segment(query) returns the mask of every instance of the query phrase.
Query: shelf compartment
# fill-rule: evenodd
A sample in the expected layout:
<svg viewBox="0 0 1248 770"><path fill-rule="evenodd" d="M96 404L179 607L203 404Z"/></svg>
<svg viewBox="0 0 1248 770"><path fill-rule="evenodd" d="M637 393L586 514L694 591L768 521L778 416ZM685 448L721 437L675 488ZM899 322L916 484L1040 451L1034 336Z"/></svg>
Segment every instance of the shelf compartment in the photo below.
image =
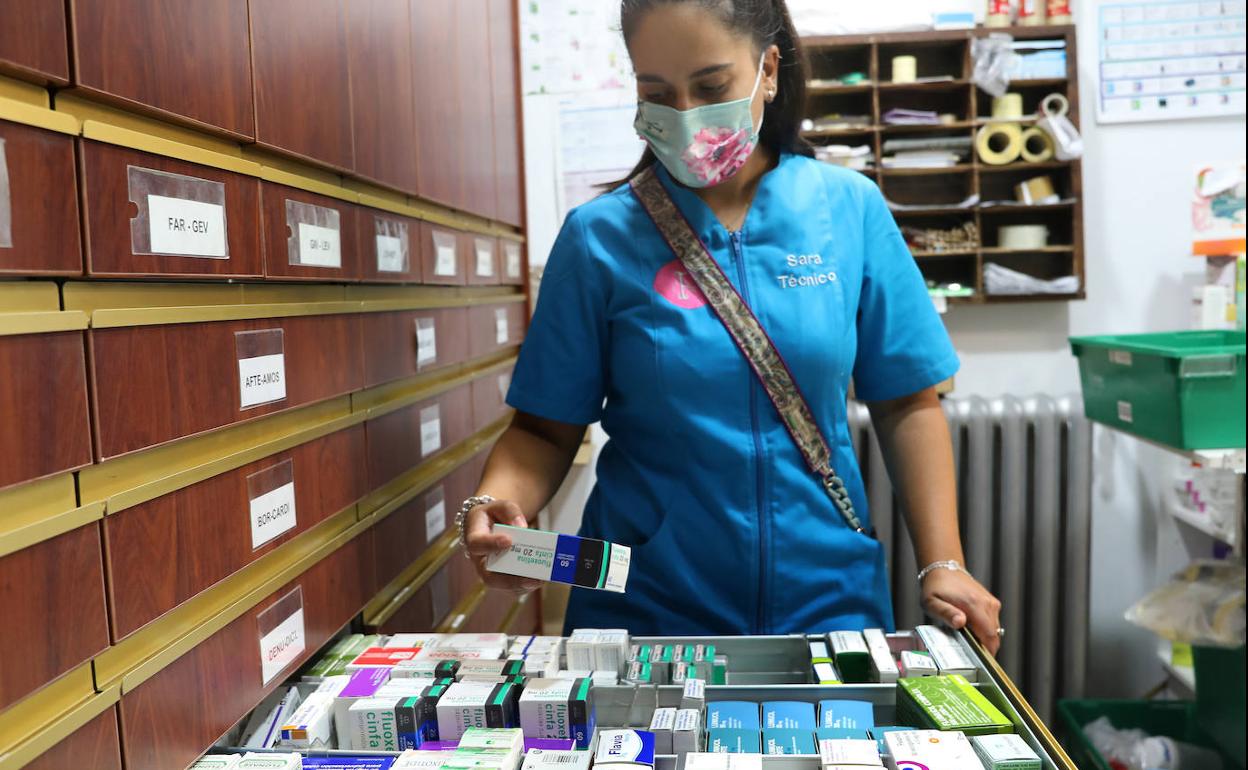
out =
<svg viewBox="0 0 1248 770"><path fill-rule="evenodd" d="M1077 161L1047 161L1034 163L1022 162L1000 165L979 164L978 168L981 173L1001 173L1020 172L1030 170L1040 171L1045 170L1068 169Z"/></svg>
<svg viewBox="0 0 1248 770"><path fill-rule="evenodd" d="M947 123L929 124L884 124L880 126L880 131L885 134L904 134L967 130L976 127L973 121L959 120Z"/></svg>
<svg viewBox="0 0 1248 770"><path fill-rule="evenodd" d="M897 92L906 91L933 91L931 92L964 90L971 84L967 79L954 79L945 80L933 80L898 83L892 82L881 82L878 87L881 91Z"/></svg>
<svg viewBox="0 0 1248 770"><path fill-rule="evenodd" d="M850 85L829 83L825 84L815 81L807 82L807 96L841 95L869 93L875 88L875 84L869 81Z"/></svg>
<svg viewBox="0 0 1248 770"><path fill-rule="evenodd" d="M910 176L927 176L953 174L968 174L975 168L970 164L959 164L955 166L923 168L880 168L882 175L899 177Z"/></svg>
<svg viewBox="0 0 1248 770"><path fill-rule="evenodd" d="M1056 246L1049 246L1027 249L1011 249L996 247L987 247L980 250L986 256L1001 256L1035 254L1057 254L1072 253L1075 248L1071 245L1058 245Z"/></svg>

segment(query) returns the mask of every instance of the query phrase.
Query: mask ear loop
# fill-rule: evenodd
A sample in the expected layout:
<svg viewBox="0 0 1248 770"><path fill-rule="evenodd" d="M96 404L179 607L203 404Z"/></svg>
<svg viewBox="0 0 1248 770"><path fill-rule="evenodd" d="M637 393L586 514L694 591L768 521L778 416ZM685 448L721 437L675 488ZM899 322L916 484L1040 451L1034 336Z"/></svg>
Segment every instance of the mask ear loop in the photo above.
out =
<svg viewBox="0 0 1248 770"><path fill-rule="evenodd" d="M749 98L751 106L760 86L766 54L765 48L760 57L756 80ZM753 135L757 137L761 131L763 116L765 116L766 104L765 104L759 119L757 127L754 126L752 113L751 116Z"/></svg>

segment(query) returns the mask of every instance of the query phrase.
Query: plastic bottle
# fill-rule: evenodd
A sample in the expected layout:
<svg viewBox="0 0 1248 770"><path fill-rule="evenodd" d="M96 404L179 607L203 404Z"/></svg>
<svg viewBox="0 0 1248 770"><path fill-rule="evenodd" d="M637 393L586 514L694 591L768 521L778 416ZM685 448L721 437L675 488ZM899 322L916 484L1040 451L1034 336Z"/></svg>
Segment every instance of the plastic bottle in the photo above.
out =
<svg viewBox="0 0 1248 770"><path fill-rule="evenodd" d="M1175 741L1167 737L1150 737L1136 743L1131 749L1129 763L1132 770L1222 770L1223 764L1219 756L1213 751L1191 744Z"/></svg>

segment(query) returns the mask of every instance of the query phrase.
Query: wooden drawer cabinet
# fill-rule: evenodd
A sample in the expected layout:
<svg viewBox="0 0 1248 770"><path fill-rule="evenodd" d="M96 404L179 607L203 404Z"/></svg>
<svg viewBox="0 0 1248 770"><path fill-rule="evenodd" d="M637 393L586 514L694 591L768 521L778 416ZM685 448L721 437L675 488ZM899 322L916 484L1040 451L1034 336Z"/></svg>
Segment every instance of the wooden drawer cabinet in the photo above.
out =
<svg viewBox="0 0 1248 770"><path fill-rule="evenodd" d="M502 257L499 239L478 235L466 235L466 245L469 250L469 264L468 283L472 285L497 285L501 282L502 264Z"/></svg>
<svg viewBox="0 0 1248 770"><path fill-rule="evenodd" d="M185 767L263 699L354 616L377 590L372 577L372 538L363 535L345 545L124 696L119 704L127 770L164 770ZM272 678L265 684L261 659L261 634L263 615L297 588L302 596L304 649L290 658L289 664L270 672ZM281 608L284 617L289 617L287 604Z"/></svg>
<svg viewBox="0 0 1248 770"><path fill-rule="evenodd" d="M487 448L481 451L470 460L449 474L443 482L446 492L449 507L453 513L463 501L475 494L480 483L487 459L491 449Z"/></svg>
<svg viewBox="0 0 1248 770"><path fill-rule="evenodd" d="M472 248L471 239L465 233L427 223L421 223L422 282L426 284L441 285L465 285L468 281L468 275Z"/></svg>
<svg viewBox="0 0 1248 770"><path fill-rule="evenodd" d="M74 47L75 85L96 95L169 118L246 139L254 135L251 52L248 40L248 0L70 0ZM37 1L50 6L60 3Z"/></svg>
<svg viewBox="0 0 1248 770"><path fill-rule="evenodd" d="M81 275L83 271L73 139L65 135L0 120L0 274Z"/></svg>
<svg viewBox="0 0 1248 770"><path fill-rule="evenodd" d="M511 409L506 403L505 399L511 380L511 368L501 371L492 372L472 381L473 421L473 431L478 431L500 419L511 414Z"/></svg>
<svg viewBox="0 0 1248 770"><path fill-rule="evenodd" d="M449 206L461 206L464 199L462 183L467 137L463 135L457 110L450 109L451 105L459 105L465 91L480 86L466 83L461 76L458 48L465 43L455 36L455 21L460 0L414 0L411 4L411 33L414 71L417 165L420 196ZM428 109L427 105L442 105L443 108Z"/></svg>
<svg viewBox="0 0 1248 770"><path fill-rule="evenodd" d="M527 320L526 305L522 302L512 302L496 305L475 306L469 309L469 327L470 331L469 348L470 358L476 358L488 355L509 348L519 346L523 338Z"/></svg>
<svg viewBox="0 0 1248 770"><path fill-rule="evenodd" d="M416 134L412 52L408 0L354 0L346 3L350 62L352 108L351 112L355 152L355 171L357 175L411 194L417 193L416 149L420 139Z"/></svg>
<svg viewBox="0 0 1248 770"><path fill-rule="evenodd" d="M259 144L346 171L354 169L346 10L344 0L266 0L250 3L251 41L254 70L256 140Z"/></svg>
<svg viewBox="0 0 1248 770"><path fill-rule="evenodd" d="M103 561L98 521L0 558L0 608L4 608L0 628L0 711L83 663L107 648L108 640L103 575Z"/></svg>
<svg viewBox="0 0 1248 770"><path fill-rule="evenodd" d="M516 4L510 0L489 0L489 36L495 157L495 183L497 199L496 218L506 223L518 226L523 224L522 210L523 188L521 170L521 140L519 115L520 85L517 74L519 40L515 15Z"/></svg>
<svg viewBox="0 0 1248 770"><path fill-rule="evenodd" d="M0 459L0 488L89 465L92 460L87 398L83 332L0 336Z"/></svg>
<svg viewBox="0 0 1248 770"><path fill-rule="evenodd" d="M95 407L96 438L100 460L257 417L345 394L361 388L363 363L359 343L359 315L335 315L91 330L91 376Z"/></svg>
<svg viewBox="0 0 1248 770"><path fill-rule="evenodd" d="M432 631L446 618L452 606L450 587L451 562L447 563L385 622L376 628L376 633L389 634L422 631ZM467 560L453 558L450 562Z"/></svg>
<svg viewBox="0 0 1248 770"><path fill-rule="evenodd" d="M105 542L108 554L108 585L112 610L111 623L114 643L358 500L366 490L363 425L356 425L106 517L104 524Z"/></svg>
<svg viewBox="0 0 1248 770"><path fill-rule="evenodd" d="M259 180L225 171L88 140L81 140L81 158L88 273L97 277L161 276L195 278L258 278L263 276L258 220Z"/></svg>
<svg viewBox="0 0 1248 770"><path fill-rule="evenodd" d="M365 383L368 387L434 370L466 360L468 333L466 308L439 308L429 310L371 313L362 315Z"/></svg>
<svg viewBox="0 0 1248 770"><path fill-rule="evenodd" d="M421 279L424 251L427 244L422 236L421 223L417 220L361 206L357 208L358 253L360 257L360 275L363 281L379 283L419 283Z"/></svg>
<svg viewBox="0 0 1248 770"><path fill-rule="evenodd" d="M366 427L370 490L376 490L395 478L471 435L471 397L470 384L464 384L441 395L397 410L368 421Z"/></svg>
<svg viewBox="0 0 1248 770"><path fill-rule="evenodd" d="M508 591L487 590L485 597L476 610L467 620L463 628L464 633L490 633L500 631L507 614L511 611L515 604L518 595Z"/></svg>
<svg viewBox="0 0 1248 770"><path fill-rule="evenodd" d="M68 82L69 70L67 49L68 39L64 4L45 0L5 0L2 8L4 23L0 25L0 72L14 75L41 83L62 85Z"/></svg>
<svg viewBox="0 0 1248 770"><path fill-rule="evenodd" d="M281 280L355 281L360 279L360 267L357 231L358 219L355 205L339 200L268 182L261 182L261 199L265 277Z"/></svg>
<svg viewBox="0 0 1248 770"><path fill-rule="evenodd" d="M22 770L65 770L69 768L90 768L94 770L122 770L120 741L116 706L112 706L67 737L62 739L47 751L25 766Z"/></svg>
<svg viewBox="0 0 1248 770"><path fill-rule="evenodd" d="M521 286L527 283L526 277L527 273L523 255L524 245L517 241L500 239L500 283L506 285L514 285Z"/></svg>
<svg viewBox="0 0 1248 770"><path fill-rule="evenodd" d="M378 584L384 587L399 576L433 542L447 529L453 508L458 506L448 495L445 483L440 481L392 513L374 527L375 535L375 552Z"/></svg>

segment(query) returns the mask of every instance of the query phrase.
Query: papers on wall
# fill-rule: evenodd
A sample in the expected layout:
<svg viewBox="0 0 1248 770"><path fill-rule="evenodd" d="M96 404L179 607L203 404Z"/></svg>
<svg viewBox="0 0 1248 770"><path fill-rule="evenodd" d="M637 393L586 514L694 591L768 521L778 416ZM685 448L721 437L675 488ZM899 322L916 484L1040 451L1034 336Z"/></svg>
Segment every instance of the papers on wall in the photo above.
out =
<svg viewBox="0 0 1248 770"><path fill-rule="evenodd" d="M1245 2L1241 0L1146 0L1102 4L1098 9L1099 70L1100 78L1097 111L1098 122L1111 123L1148 121L1245 114Z"/></svg>
<svg viewBox="0 0 1248 770"><path fill-rule="evenodd" d="M591 94L577 94L561 100L559 122L559 155L563 184L562 215L602 193L602 185L623 179L639 160L644 149L644 143L632 128L636 111L636 93L630 90Z"/></svg>
<svg viewBox="0 0 1248 770"><path fill-rule="evenodd" d="M789 0L788 5L800 36L931 29L937 16L943 17L947 14L970 14L972 19L983 12L983 3L973 0L891 0L887 3L830 2L826 0Z"/></svg>
<svg viewBox="0 0 1248 770"><path fill-rule="evenodd" d="M619 3L599 0L533 0L521 4L522 89L525 94L559 94L608 90L634 91L632 67L619 30Z"/></svg>

